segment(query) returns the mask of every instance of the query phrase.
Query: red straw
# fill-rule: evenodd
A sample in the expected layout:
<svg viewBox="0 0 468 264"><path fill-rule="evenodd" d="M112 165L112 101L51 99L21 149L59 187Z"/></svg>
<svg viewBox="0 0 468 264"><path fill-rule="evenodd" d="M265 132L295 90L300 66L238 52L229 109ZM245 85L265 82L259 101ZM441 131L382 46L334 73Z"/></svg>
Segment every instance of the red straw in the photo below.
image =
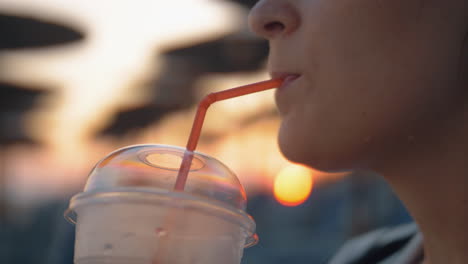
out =
<svg viewBox="0 0 468 264"><path fill-rule="evenodd" d="M251 84L213 93L206 96L203 99L199 104L192 128L181 165L179 170L174 189L178 191L183 191L191 165L194 153L193 152L196 148L200 135L207 109L212 104L216 102L253 93L275 88L280 86L283 80L284 79L279 78L269 80Z"/></svg>

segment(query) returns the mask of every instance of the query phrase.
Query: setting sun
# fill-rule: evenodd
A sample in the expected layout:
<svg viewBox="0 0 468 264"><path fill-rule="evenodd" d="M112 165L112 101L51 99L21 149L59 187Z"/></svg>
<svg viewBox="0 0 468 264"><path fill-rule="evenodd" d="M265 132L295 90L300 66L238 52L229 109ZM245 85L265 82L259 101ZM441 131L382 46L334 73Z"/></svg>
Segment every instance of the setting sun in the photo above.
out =
<svg viewBox="0 0 468 264"><path fill-rule="evenodd" d="M312 190L313 182L313 176L311 170L303 166L297 165L289 165L280 171L276 177L274 184L274 195L277 201L283 205L288 206L295 206L299 205L305 201L309 196Z"/></svg>

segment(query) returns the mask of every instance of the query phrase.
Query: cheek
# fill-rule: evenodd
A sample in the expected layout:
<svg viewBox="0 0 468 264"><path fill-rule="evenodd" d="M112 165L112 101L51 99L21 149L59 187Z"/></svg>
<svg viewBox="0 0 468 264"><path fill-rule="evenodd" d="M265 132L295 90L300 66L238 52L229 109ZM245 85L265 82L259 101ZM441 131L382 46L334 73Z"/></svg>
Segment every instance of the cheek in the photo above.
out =
<svg viewBox="0 0 468 264"><path fill-rule="evenodd" d="M327 72L325 68L318 72L314 81L309 80L301 87L297 87L302 90L295 99L295 103L288 113L284 116L279 135L279 143L282 151L287 158L293 161L306 164L320 170L333 171L359 168L364 167L375 157L384 157L395 150L403 152L407 146L408 139L420 136L424 134L446 117L449 113L441 114L439 109L448 109L450 102L455 102L456 95L442 85L428 85L435 82L416 81L424 78L412 78L415 72L407 78L394 79L390 81L383 82L384 78L377 74L352 74L355 68L351 67L336 72L336 68Z"/></svg>
<svg viewBox="0 0 468 264"><path fill-rule="evenodd" d="M309 101L303 104L297 104L283 119L279 135L279 144L282 151L285 156L292 161L306 164L319 170L328 171L336 171L354 168L359 166L358 163L362 151L362 147L368 138L365 124L366 118L361 116L354 116L347 110L347 106L341 106L327 107L328 103L320 104L321 103L314 104Z"/></svg>

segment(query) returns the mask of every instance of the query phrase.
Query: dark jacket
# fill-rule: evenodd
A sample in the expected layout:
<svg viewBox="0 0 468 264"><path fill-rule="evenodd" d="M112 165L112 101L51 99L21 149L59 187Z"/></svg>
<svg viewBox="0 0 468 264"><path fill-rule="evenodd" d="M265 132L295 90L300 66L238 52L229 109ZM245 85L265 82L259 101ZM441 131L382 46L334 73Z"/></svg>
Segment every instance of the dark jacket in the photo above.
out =
<svg viewBox="0 0 468 264"><path fill-rule="evenodd" d="M412 223L399 226L395 228L386 228L377 230L358 237L346 243L336 256L332 258L329 264L407 264L420 263L423 258L422 241L422 237L416 225Z"/></svg>

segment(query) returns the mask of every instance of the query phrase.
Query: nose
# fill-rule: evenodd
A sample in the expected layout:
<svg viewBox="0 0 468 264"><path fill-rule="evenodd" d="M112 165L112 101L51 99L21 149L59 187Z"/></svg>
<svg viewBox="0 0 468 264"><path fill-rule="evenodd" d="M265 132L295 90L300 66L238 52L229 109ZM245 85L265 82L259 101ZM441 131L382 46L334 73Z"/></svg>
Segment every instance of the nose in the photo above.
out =
<svg viewBox="0 0 468 264"><path fill-rule="evenodd" d="M286 0L260 0L252 9L249 15L249 25L251 30L258 35L269 40L270 40L295 32L300 25L300 16L295 6L294 6Z"/></svg>

